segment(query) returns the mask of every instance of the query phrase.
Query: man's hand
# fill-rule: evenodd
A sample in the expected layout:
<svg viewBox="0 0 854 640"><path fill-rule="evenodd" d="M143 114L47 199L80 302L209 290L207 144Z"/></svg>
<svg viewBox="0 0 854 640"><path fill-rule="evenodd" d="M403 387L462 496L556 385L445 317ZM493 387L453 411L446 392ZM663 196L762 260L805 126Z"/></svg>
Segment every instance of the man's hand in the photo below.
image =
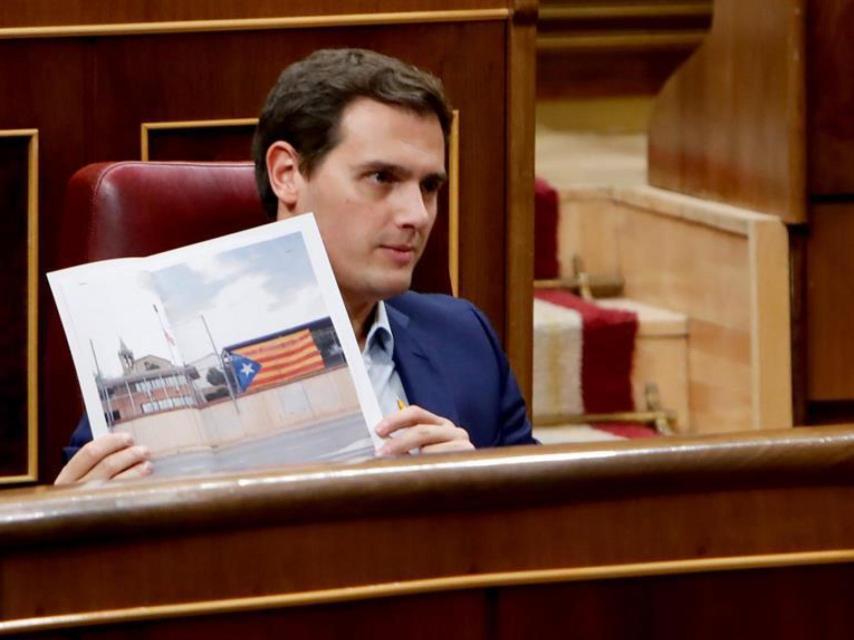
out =
<svg viewBox="0 0 854 640"><path fill-rule="evenodd" d="M380 449L379 454L383 456L401 455L417 449L424 453L440 453L454 451L465 451L474 449L467 432L450 421L415 405L411 405L402 409L396 413L388 416L377 424L376 433L380 436L388 439Z"/></svg>
<svg viewBox="0 0 854 640"><path fill-rule="evenodd" d="M142 477L150 474L153 468L151 463L149 450L143 446L134 446L133 438L129 434L121 433L111 433L94 439L79 450L63 468L55 480L56 485L68 484L85 481Z"/></svg>

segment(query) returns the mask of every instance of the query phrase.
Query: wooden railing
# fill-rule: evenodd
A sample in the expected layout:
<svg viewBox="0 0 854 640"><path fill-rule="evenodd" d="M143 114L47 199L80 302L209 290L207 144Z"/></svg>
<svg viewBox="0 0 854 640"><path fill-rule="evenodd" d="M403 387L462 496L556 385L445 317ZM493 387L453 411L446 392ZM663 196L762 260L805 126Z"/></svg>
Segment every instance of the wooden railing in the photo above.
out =
<svg viewBox="0 0 854 640"><path fill-rule="evenodd" d="M352 466L319 466L245 475L6 491L0 498L0 633L19 638L54 632L117 638L133 631L147 637L250 637L272 627L287 637L331 637L334 632L375 637L556 637L570 627L581 637L616 638L722 637L811 637L818 628L824 637L846 637L853 619L845 599L854 571L854 430L847 428L789 430L760 436L671 438L610 444L539 447L370 462Z"/></svg>

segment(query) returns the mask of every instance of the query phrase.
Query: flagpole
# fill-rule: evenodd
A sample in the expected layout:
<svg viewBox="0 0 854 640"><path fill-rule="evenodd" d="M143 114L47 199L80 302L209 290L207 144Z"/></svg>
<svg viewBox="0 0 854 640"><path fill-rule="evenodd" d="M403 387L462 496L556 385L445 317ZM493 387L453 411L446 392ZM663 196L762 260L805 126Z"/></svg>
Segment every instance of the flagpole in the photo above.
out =
<svg viewBox="0 0 854 640"><path fill-rule="evenodd" d="M213 349L215 354L220 362L228 391L231 398L234 403L235 408L238 414L241 413L236 399L235 394L231 386L228 373L222 356L215 343L210 330L203 314L200 315L201 320Z"/></svg>
<svg viewBox="0 0 854 640"><path fill-rule="evenodd" d="M99 401L101 398L101 390L103 377L99 365L96 353L94 347L93 340L90 338L89 340L93 358L95 365L97 374L96 379L96 386L98 387L99 395ZM113 414L109 394L109 389L104 388L104 398L106 402L108 428L113 426Z"/></svg>

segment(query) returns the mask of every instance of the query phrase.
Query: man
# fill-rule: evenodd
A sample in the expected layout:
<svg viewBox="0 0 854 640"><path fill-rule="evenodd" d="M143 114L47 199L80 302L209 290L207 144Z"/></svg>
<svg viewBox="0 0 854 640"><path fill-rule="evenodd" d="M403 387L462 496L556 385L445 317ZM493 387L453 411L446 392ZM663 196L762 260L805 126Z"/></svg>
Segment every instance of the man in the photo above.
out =
<svg viewBox="0 0 854 640"><path fill-rule="evenodd" d="M364 50L322 50L286 68L271 91L261 115L254 142L256 177L262 201L270 216L280 219L313 211L384 416L375 431L386 440L380 455L400 455L417 449L425 453L466 450L484 446L534 443L523 400L496 338L483 315L468 302L444 296L409 293L413 270L423 251L436 216L438 192L446 177L444 157L451 116L438 79L391 57ZM57 483L147 475L152 469L147 449L136 447L126 434L111 434L92 441L87 420L83 419L66 454L74 454L57 479Z"/></svg>

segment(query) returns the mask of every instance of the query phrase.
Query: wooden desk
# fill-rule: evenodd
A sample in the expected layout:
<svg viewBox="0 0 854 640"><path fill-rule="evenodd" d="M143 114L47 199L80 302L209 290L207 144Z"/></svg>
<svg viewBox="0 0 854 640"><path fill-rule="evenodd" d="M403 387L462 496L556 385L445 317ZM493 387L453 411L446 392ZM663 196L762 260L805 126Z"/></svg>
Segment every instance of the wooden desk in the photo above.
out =
<svg viewBox="0 0 854 640"><path fill-rule="evenodd" d="M185 638L194 637L427 637L464 638L577 637L592 638L847 637L853 621L848 606L854 568L854 431L846 428L819 428L731 438L699 437L599 445L521 448L464 455L380 461L353 466L316 466L264 474L179 481L144 481L71 488L38 488L5 492L0 500L0 633L18 637L128 637Z"/></svg>

